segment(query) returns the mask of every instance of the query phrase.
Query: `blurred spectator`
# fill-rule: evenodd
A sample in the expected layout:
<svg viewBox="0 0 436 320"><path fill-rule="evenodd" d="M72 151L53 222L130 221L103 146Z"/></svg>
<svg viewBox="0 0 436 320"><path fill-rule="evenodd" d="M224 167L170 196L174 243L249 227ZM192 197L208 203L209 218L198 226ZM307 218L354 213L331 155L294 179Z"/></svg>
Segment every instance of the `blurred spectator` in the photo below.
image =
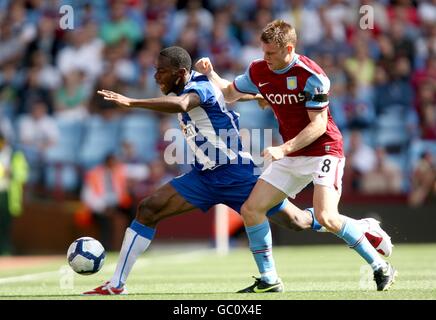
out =
<svg viewBox="0 0 436 320"><path fill-rule="evenodd" d="M315 58L315 54L329 54L335 56L337 62L341 62L349 56L351 50L345 39L336 39L333 34L333 30L332 25L328 24L324 26L324 35L322 41L312 45L311 46L307 45L304 49L304 54ZM298 47L298 41L297 44Z"/></svg>
<svg viewBox="0 0 436 320"><path fill-rule="evenodd" d="M127 39L130 45L133 46L142 39L142 35L140 27L134 20L127 16L127 9L125 1L111 1L110 12L110 20L104 23L101 27L101 37L105 43L110 45L118 43L121 39Z"/></svg>
<svg viewBox="0 0 436 320"><path fill-rule="evenodd" d="M344 180L348 183L348 187L344 187L344 191L351 190L358 191L361 189L361 185L362 177L372 171L376 167L377 161L375 152L373 148L364 143L361 131L353 130L350 135L350 142L348 150L346 154L347 164L345 167L344 176Z"/></svg>
<svg viewBox="0 0 436 320"><path fill-rule="evenodd" d="M193 20L188 22L185 26L183 30L179 35L176 41L176 44L186 49L195 61L201 55L200 50L201 52L202 41L203 35L201 34L199 22L195 20Z"/></svg>
<svg viewBox="0 0 436 320"><path fill-rule="evenodd" d="M361 191L368 194L399 194L402 190L402 181L403 177L401 169L396 163L388 159L386 152L381 146L375 149L376 157L376 162L375 167L364 175L363 174Z"/></svg>
<svg viewBox="0 0 436 320"><path fill-rule="evenodd" d="M166 165L164 159L160 159L153 161L149 164L150 174L142 185L141 192L143 198L152 194L160 187L169 181L176 176L172 172L175 166L170 170Z"/></svg>
<svg viewBox="0 0 436 320"><path fill-rule="evenodd" d="M7 140L10 142L13 142L15 138L15 133L11 122L9 118L5 116L4 117L1 113L2 110L0 110L0 135L1 135Z"/></svg>
<svg viewBox="0 0 436 320"><path fill-rule="evenodd" d="M411 0L393 0L390 4L387 9L388 16L391 22L401 21L405 27L409 27L418 26L420 22L419 19L418 13L416 8L413 4Z"/></svg>
<svg viewBox="0 0 436 320"><path fill-rule="evenodd" d="M46 157L46 153L49 148L55 145L58 140L60 134L55 121L47 112L47 107L45 103L41 101L38 101L33 104L30 114L21 116L18 129L19 142L29 164L32 170L31 173L30 182L39 184L43 184L44 180L44 161Z"/></svg>
<svg viewBox="0 0 436 320"><path fill-rule="evenodd" d="M260 46L259 45L260 37L260 33L256 33L258 34L253 34L245 45L241 47L241 52L239 56L238 61L240 65L241 70L245 70L249 66L251 62L257 59L261 59L263 56L263 52Z"/></svg>
<svg viewBox="0 0 436 320"><path fill-rule="evenodd" d="M138 155L133 144L127 141L123 141L121 147L121 151L120 155L119 160L124 165L126 169L127 183L129 189L134 199L141 199L143 196L143 185L150 174L150 170L147 164L143 163L143 162Z"/></svg>
<svg viewBox="0 0 436 320"><path fill-rule="evenodd" d="M436 23L436 0L422 0L424 1L419 1L418 6L418 16L422 23L431 25L432 24Z"/></svg>
<svg viewBox="0 0 436 320"><path fill-rule="evenodd" d="M13 119L16 113L17 93L19 85L19 76L17 68L13 63L9 63L2 66L0 64L0 107L2 115Z"/></svg>
<svg viewBox="0 0 436 320"><path fill-rule="evenodd" d="M436 170L434 162L433 155L429 152L424 152L421 156L421 158L415 167L412 174L411 185L411 190L409 194L409 204L414 207L422 206L427 199L431 194L436 194Z"/></svg>
<svg viewBox="0 0 436 320"><path fill-rule="evenodd" d="M127 141L123 141L121 144L121 151L120 155L119 160L126 165L132 165L139 164L141 163L141 159L138 155L133 144Z"/></svg>
<svg viewBox="0 0 436 320"><path fill-rule="evenodd" d="M377 37L378 49L379 51L377 59L377 65L381 67L386 72L390 72L394 67L395 60L397 56L394 47L392 40L386 34L382 34Z"/></svg>
<svg viewBox="0 0 436 320"><path fill-rule="evenodd" d="M47 54L41 50L34 50L30 58L30 67L35 69L35 73L37 73L38 83L41 88L49 90L53 90L59 87L61 83L61 76L59 70L55 67L49 63Z"/></svg>
<svg viewBox="0 0 436 320"><path fill-rule="evenodd" d="M114 70L111 69L106 71L104 75L99 78L96 83L93 90L91 92L91 96L89 104L89 109L91 113L100 113L110 118L114 114L119 111L119 108L113 103L104 99L101 95L97 94L97 91L103 89L110 90L116 92L121 92L122 90L121 84Z"/></svg>
<svg viewBox="0 0 436 320"><path fill-rule="evenodd" d="M0 19L0 65L10 60L19 58L24 55L26 46L36 38L36 31L33 25L25 21L26 17L26 13L23 2L15 1L10 3L10 7L8 9L8 14L4 19Z"/></svg>
<svg viewBox="0 0 436 320"><path fill-rule="evenodd" d="M282 19L291 24L296 30L298 36L299 44L303 47L313 45L318 43L323 37L323 30L320 18L318 12L312 8L305 6L303 0L287 0L288 9L280 14L278 18Z"/></svg>
<svg viewBox="0 0 436 320"><path fill-rule="evenodd" d="M25 75L26 78L23 84L18 88L17 93L17 114L30 114L33 105L37 101L43 101L47 108L48 113L51 114L53 113L53 101L51 93L49 89L43 87L40 81L40 70L34 67L29 69Z"/></svg>
<svg viewBox="0 0 436 320"><path fill-rule="evenodd" d="M367 44L359 41L356 41L354 45L354 54L350 57L345 60L345 69L352 80L355 81L358 86L358 90L363 90L367 91L372 84L374 78L375 68L375 64L373 60L369 55Z"/></svg>
<svg viewBox="0 0 436 320"><path fill-rule="evenodd" d="M416 108L420 121L421 137L424 139L436 140L435 107L436 109L436 89L434 85L429 82L424 82L418 89L416 103L417 103Z"/></svg>
<svg viewBox="0 0 436 320"><path fill-rule="evenodd" d="M436 54L436 24L432 24L423 30L420 37L416 41L416 56L415 65L420 68L424 67L426 61L431 55Z"/></svg>
<svg viewBox="0 0 436 320"><path fill-rule="evenodd" d="M412 75L412 84L415 90L419 90L419 89L424 83L428 83L436 87L436 54L432 54L427 60L426 65L422 68L414 71Z"/></svg>
<svg viewBox="0 0 436 320"><path fill-rule="evenodd" d="M330 53L323 53L318 56L318 63L329 77L331 83L330 90L330 96L329 100L330 104L330 111L335 120L335 122L341 130L346 129L347 125L346 115L345 110L345 102L346 98L349 94L346 89L346 86L349 84L345 71L341 68L336 56Z"/></svg>
<svg viewBox="0 0 436 320"><path fill-rule="evenodd" d="M197 25L199 30L205 35L208 36L210 35L214 27L214 19L212 14L206 9L202 7L201 0L191 0L186 2L186 8L179 10L175 13L168 30L172 35L168 40L174 43L178 39L179 39L184 31L188 25Z"/></svg>
<svg viewBox="0 0 436 320"><path fill-rule="evenodd" d="M135 79L135 65L131 57L131 51L127 40L125 39L119 41L116 45L112 45L111 47L106 49L111 51L111 56L112 61L106 61L106 67L109 63L112 66L118 78L123 82L130 85Z"/></svg>
<svg viewBox="0 0 436 320"><path fill-rule="evenodd" d="M27 179L28 168L24 155L19 151L15 151L0 132L0 255L11 254L13 250L11 240L11 234L12 218L21 214L22 208L23 186Z"/></svg>
<svg viewBox="0 0 436 320"><path fill-rule="evenodd" d="M89 114L86 106L87 102L87 94L83 82L84 74L78 70L73 70L63 77L63 84L55 93L55 112L57 117L74 120L83 120Z"/></svg>
<svg viewBox="0 0 436 320"><path fill-rule="evenodd" d="M130 222L132 206L132 199L128 189L126 167L113 155L108 155L103 164L97 166L87 172L85 178L81 196L82 201L85 205L92 213L93 217L99 228L101 233L100 238L104 247L108 250L113 250L115 244L113 240L112 233L115 226L113 224L114 215L124 214L126 223Z"/></svg>
<svg viewBox="0 0 436 320"><path fill-rule="evenodd" d="M320 14L322 23L324 27L331 29L332 34L333 38L337 41L344 41L346 38L346 26L349 22L350 17L348 3L342 0L330 0L326 1L325 5L320 8Z"/></svg>
<svg viewBox="0 0 436 320"><path fill-rule="evenodd" d="M56 32L56 28L58 21L58 15L54 16L47 14L43 14L40 19L37 25L37 35L33 41L29 45L27 51L27 59L28 61L35 51L38 51L45 55L48 59L48 64L55 65L55 59L61 46L62 42L60 38Z"/></svg>
<svg viewBox="0 0 436 320"><path fill-rule="evenodd" d="M352 80L348 82L344 104L344 109L347 121L348 128L353 129L368 129L373 123L375 119L375 110L371 100L366 97L362 95L355 81Z"/></svg>
<svg viewBox="0 0 436 320"><path fill-rule="evenodd" d="M436 141L436 103L427 103L421 106L422 110L422 124L421 128L422 136L421 134L422 139L431 140Z"/></svg>
<svg viewBox="0 0 436 320"><path fill-rule="evenodd" d="M413 64L415 56L415 46L410 36L406 35L406 25L402 24L399 20L393 20L390 25L389 36L391 39L397 56L404 56L408 58L410 63Z"/></svg>
<svg viewBox="0 0 436 320"><path fill-rule="evenodd" d="M399 107L404 111L412 108L414 97L413 89L410 83L410 79L411 69L409 61L404 57L400 57L395 60L395 64L392 67L390 75L386 73L386 71L380 67L376 69L375 82L375 107L378 115L384 113L393 107Z"/></svg>
<svg viewBox="0 0 436 320"><path fill-rule="evenodd" d="M68 45L59 51L56 62L57 66L63 75L67 74L72 71L77 69L82 71L85 73L87 82L93 82L102 72L103 63L102 58L102 52L104 45L101 39L97 38L97 26L91 22L66 34Z"/></svg>
<svg viewBox="0 0 436 320"><path fill-rule="evenodd" d="M144 98L155 97L161 95L159 87L154 80L154 75L155 71L154 66L154 61L157 54L149 47L142 49L137 53L137 56L134 62L134 80L126 89L126 95L133 98Z"/></svg>
<svg viewBox="0 0 436 320"><path fill-rule="evenodd" d="M216 69L222 72L226 70L232 70L234 67L238 57L240 53L240 46L238 41L233 37L229 34L227 25L222 23L214 24L211 40L208 48L211 54L208 54L213 62Z"/></svg>

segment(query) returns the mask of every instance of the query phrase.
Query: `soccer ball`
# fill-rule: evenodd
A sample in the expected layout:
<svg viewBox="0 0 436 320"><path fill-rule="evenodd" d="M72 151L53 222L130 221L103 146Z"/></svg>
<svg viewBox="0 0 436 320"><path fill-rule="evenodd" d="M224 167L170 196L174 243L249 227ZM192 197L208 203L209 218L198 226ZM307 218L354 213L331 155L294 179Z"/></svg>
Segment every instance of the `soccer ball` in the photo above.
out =
<svg viewBox="0 0 436 320"><path fill-rule="evenodd" d="M73 242L69 247L67 253L67 257L69 264L74 271L82 275L88 275L93 274L99 271L104 264L105 256L105 250L101 243L97 240L93 238L89 237L81 237Z"/></svg>

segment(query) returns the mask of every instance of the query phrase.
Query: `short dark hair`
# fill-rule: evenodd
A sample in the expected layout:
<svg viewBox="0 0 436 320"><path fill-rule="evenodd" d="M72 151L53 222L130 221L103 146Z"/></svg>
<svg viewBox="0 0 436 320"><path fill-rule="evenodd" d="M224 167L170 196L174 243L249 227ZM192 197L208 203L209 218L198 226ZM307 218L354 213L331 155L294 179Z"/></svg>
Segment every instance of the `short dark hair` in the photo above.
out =
<svg viewBox="0 0 436 320"><path fill-rule="evenodd" d="M164 48L164 49L160 51L160 55L169 59L171 66L172 66L179 69L184 68L189 72L191 71L192 63L191 57L190 56L188 52L184 49L180 47L176 46L172 46L170 47Z"/></svg>

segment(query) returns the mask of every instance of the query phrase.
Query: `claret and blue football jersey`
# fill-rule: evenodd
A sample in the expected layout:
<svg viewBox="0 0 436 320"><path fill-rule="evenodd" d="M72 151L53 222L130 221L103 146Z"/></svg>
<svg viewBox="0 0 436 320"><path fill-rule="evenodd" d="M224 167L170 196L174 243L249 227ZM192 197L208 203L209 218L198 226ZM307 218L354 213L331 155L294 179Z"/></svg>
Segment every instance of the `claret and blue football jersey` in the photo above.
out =
<svg viewBox="0 0 436 320"><path fill-rule="evenodd" d="M241 92L255 94L260 93L270 103L278 121L280 134L285 142L294 138L311 122L307 110L323 110L329 107L327 98L330 88L330 81L324 72L314 61L303 55L295 54L290 64L282 70L274 71L270 70L265 60L256 60L249 67L245 74L237 77L234 81L235 88ZM342 136L328 110L328 121L326 133L309 145L287 156L316 156L331 155L343 158L343 149ZM325 101L316 101L315 96L326 97Z"/></svg>

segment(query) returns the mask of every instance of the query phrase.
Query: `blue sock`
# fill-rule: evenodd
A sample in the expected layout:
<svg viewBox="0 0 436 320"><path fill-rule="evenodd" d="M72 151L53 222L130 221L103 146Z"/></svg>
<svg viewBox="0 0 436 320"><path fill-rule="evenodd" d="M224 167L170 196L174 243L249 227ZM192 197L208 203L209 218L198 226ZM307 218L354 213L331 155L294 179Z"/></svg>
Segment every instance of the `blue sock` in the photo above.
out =
<svg viewBox="0 0 436 320"><path fill-rule="evenodd" d="M366 238L360 227L359 227L355 221L349 219L345 219L342 228L336 235L343 240L348 244L350 248L354 249L366 262L371 265L372 269L375 270L386 266L386 262L380 257L378 253Z"/></svg>
<svg viewBox="0 0 436 320"><path fill-rule="evenodd" d="M272 254L272 237L270 227L268 220L266 220L262 223L254 226L246 227L247 237L248 235L250 249L252 252L262 279L264 281L268 283L276 283L278 280L277 272L276 272L274 260Z"/></svg>
<svg viewBox="0 0 436 320"><path fill-rule="evenodd" d="M323 227L316 219L314 212L314 208L306 208L305 210L309 211L312 217L313 221L311 227L311 229L316 231L320 231Z"/></svg>

